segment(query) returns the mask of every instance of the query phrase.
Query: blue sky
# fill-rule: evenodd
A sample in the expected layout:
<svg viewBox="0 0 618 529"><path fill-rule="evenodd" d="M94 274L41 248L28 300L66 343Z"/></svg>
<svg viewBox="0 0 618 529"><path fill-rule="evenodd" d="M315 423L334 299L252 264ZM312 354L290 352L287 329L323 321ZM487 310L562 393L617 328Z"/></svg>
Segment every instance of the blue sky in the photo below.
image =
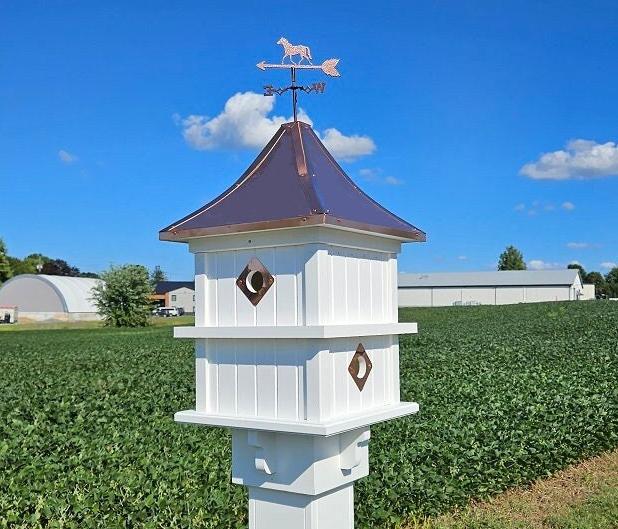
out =
<svg viewBox="0 0 618 529"><path fill-rule="evenodd" d="M0 22L0 232L12 255L22 257L34 251L61 258L84 270L99 271L114 263L160 264L173 280L191 276L193 261L184 244L158 242L158 230L204 204L232 183L253 159L278 119L290 117L289 97L267 100L247 92L260 93L263 83L284 84L283 72L262 72L254 66L259 60L280 60L279 36L310 45L316 61L339 56L342 78L328 80L325 94L301 95L299 104L352 178L382 204L427 232L428 243L405 245L399 268L405 271L483 270L493 267L501 250L510 243L520 247L531 267L561 267L575 260L596 271L618 261L618 104L618 4L611 1L480 2L279 2L213 3L201 1L163 2L3 1ZM320 76L307 75L302 80L313 82Z"/></svg>

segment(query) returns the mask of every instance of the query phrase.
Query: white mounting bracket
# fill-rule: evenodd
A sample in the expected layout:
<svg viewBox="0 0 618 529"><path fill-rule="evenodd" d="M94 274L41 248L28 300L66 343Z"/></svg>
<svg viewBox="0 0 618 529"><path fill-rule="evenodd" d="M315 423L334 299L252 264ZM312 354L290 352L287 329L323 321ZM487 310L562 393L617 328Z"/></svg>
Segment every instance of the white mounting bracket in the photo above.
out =
<svg viewBox="0 0 618 529"><path fill-rule="evenodd" d="M256 470L263 472L268 475L273 475L275 471L272 461L274 461L273 455L276 445L276 434L271 432L261 432L251 430L247 432L248 438L248 445L254 448L255 452L254 458L254 462Z"/></svg>
<svg viewBox="0 0 618 529"><path fill-rule="evenodd" d="M345 471L350 471L361 464L362 455L361 454L361 447L368 445L370 438L370 430L368 428L359 434L358 431L351 431L340 434L340 468Z"/></svg>

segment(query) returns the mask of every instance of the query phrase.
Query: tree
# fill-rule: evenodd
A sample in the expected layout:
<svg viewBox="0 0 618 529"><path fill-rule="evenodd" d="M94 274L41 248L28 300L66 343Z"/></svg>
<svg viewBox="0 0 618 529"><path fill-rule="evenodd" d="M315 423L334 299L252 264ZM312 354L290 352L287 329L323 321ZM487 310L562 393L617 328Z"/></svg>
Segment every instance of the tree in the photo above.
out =
<svg viewBox="0 0 618 529"><path fill-rule="evenodd" d="M578 270L581 278L582 282L588 282L587 279L588 276L584 268L581 264L577 263L572 263L567 266L567 269L571 269Z"/></svg>
<svg viewBox="0 0 618 529"><path fill-rule="evenodd" d="M8 263L11 269L12 276L16 276L22 274L26 274L31 273L26 266L23 261L17 258L11 256L7 256Z"/></svg>
<svg viewBox="0 0 618 529"><path fill-rule="evenodd" d="M594 284L597 288L605 284L605 280L604 276L600 273L595 271L588 273L586 277L586 283L590 283Z"/></svg>
<svg viewBox="0 0 618 529"><path fill-rule="evenodd" d="M31 269L33 271L28 273L40 273L44 264L53 260L49 257L39 253L34 253L29 255L24 258L23 263L27 263L27 264Z"/></svg>
<svg viewBox="0 0 618 529"><path fill-rule="evenodd" d="M614 284L618 284L618 267L614 267L606 274L605 279L607 283Z"/></svg>
<svg viewBox="0 0 618 529"><path fill-rule="evenodd" d="M71 276L75 277L98 278L98 274L91 272L81 272L78 267L71 266L65 261L61 259L52 259L42 254L36 253L27 256L23 260L15 257L8 256L9 261L13 275L30 274L34 274L41 273L51 275Z"/></svg>
<svg viewBox="0 0 618 529"><path fill-rule="evenodd" d="M8 259L6 247L4 242L0 237L0 284L12 277L12 272L10 264Z"/></svg>
<svg viewBox="0 0 618 529"><path fill-rule="evenodd" d="M80 276L80 270L76 267L71 266L65 261L61 259L54 259L48 261L43 264L41 271L42 274L64 276L69 276L76 277Z"/></svg>
<svg viewBox="0 0 618 529"><path fill-rule="evenodd" d="M118 327L142 327L148 325L152 307L151 296L153 292L149 279L149 271L142 265L125 265L116 267L112 266L109 270L102 273L100 277L103 281L93 288L93 300L103 318L106 325Z"/></svg>
<svg viewBox="0 0 618 529"><path fill-rule="evenodd" d="M594 271L586 274L586 283L590 283L595 285L595 293L597 296L608 295L607 284L603 275L598 272Z"/></svg>
<svg viewBox="0 0 618 529"><path fill-rule="evenodd" d="M523 255L520 251L513 246L508 246L502 254L500 255L498 265L498 270L526 270L526 265L524 260Z"/></svg>
<svg viewBox="0 0 618 529"><path fill-rule="evenodd" d="M15 258L17 257L8 256L8 260L10 264L13 276L24 274L34 274L38 273L37 264L42 267L43 263L50 260L50 259L40 254L32 254L23 259Z"/></svg>
<svg viewBox="0 0 618 529"><path fill-rule="evenodd" d="M80 272L78 277L86 278L90 278L99 279L100 277L101 276L97 273L91 272Z"/></svg>
<svg viewBox="0 0 618 529"><path fill-rule="evenodd" d="M153 287L154 289L158 283L167 280L167 277L165 273L161 268L159 265L156 265L154 269L151 273L150 276L150 280Z"/></svg>
<svg viewBox="0 0 618 529"><path fill-rule="evenodd" d="M618 267L614 267L606 274L605 278L607 285L607 294L611 297L618 297Z"/></svg>

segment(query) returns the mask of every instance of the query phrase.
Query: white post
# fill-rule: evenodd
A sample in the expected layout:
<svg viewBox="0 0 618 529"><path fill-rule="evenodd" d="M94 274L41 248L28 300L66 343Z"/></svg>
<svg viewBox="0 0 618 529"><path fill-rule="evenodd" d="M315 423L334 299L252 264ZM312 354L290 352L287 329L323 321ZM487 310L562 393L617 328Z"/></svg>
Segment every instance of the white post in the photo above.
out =
<svg viewBox="0 0 618 529"><path fill-rule="evenodd" d="M370 435L368 427L328 437L233 429L233 451L232 482L247 486L249 493L249 529L354 529L354 481L368 474L368 443Z"/></svg>
<svg viewBox="0 0 618 529"><path fill-rule="evenodd" d="M249 487L249 529L354 529L354 517L353 484L348 484L334 490L315 496L268 490L255 487Z"/></svg>

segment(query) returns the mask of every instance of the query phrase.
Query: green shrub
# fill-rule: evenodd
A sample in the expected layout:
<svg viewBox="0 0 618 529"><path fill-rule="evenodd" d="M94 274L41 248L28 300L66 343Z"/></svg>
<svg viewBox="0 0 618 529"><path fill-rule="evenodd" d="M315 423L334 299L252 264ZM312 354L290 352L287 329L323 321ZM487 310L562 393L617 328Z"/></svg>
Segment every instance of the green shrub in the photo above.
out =
<svg viewBox="0 0 618 529"><path fill-rule="evenodd" d="M148 270L144 266L138 265L125 265L117 267L112 266L109 270L101 274L102 281L93 289L93 300L99 312L103 317L106 325L118 327L142 327L148 325L152 307L151 296L153 292Z"/></svg>

